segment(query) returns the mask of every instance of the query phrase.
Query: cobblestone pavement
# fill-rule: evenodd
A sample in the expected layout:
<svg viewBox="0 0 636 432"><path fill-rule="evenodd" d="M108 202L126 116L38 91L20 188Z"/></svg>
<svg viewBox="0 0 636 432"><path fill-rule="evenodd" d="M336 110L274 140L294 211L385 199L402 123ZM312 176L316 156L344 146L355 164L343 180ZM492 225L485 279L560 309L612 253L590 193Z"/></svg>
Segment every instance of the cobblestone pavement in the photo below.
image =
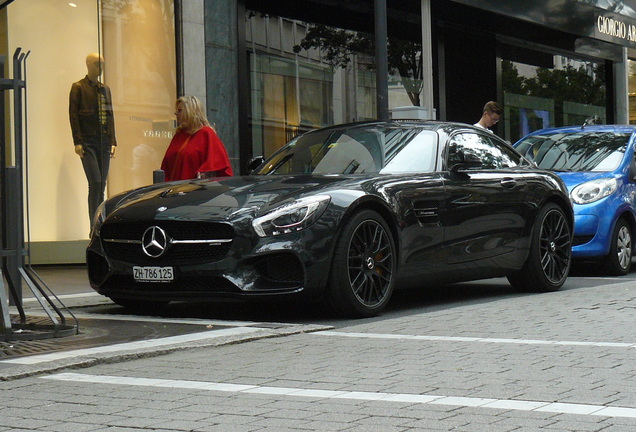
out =
<svg viewBox="0 0 636 432"><path fill-rule="evenodd" d="M295 323L259 327L245 323L219 330L225 333L192 333L189 340L176 340L152 347L111 346L111 352L67 353L65 358L37 363L39 356L27 357L32 363L18 366L38 369L0 383L0 431L221 431L225 432L346 431L382 432L423 431L636 431L635 349L636 283L609 277L604 285L572 288L549 294L516 294L511 292L490 296L469 296L423 304L404 312L387 314L379 319L357 320L337 326Z"/></svg>

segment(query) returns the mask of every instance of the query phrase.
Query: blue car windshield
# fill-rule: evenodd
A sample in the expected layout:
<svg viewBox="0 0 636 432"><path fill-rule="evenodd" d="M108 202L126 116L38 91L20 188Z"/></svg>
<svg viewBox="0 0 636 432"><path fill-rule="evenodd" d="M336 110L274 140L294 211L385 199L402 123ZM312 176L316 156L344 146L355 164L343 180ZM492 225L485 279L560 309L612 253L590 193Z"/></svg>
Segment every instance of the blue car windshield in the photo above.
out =
<svg viewBox="0 0 636 432"><path fill-rule="evenodd" d="M581 131L576 133L560 133L533 135L516 144L517 150L528 159L534 162L539 168L556 171L575 171L582 172L586 171L605 172L614 171L620 164L623 159L631 133L626 133Z"/></svg>
<svg viewBox="0 0 636 432"><path fill-rule="evenodd" d="M435 132L417 128L407 128L370 125L369 126L321 130L307 133L295 138L277 152L260 167L256 174L351 174L429 172L434 171L437 158L437 136Z"/></svg>

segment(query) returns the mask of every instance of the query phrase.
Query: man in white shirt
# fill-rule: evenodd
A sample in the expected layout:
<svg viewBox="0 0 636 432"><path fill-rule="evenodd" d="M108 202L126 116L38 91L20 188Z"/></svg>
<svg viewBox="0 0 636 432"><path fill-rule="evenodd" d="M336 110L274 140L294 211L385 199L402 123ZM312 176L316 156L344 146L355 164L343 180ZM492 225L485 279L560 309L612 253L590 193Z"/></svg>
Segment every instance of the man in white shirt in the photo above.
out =
<svg viewBox="0 0 636 432"><path fill-rule="evenodd" d="M473 126L488 130L490 132L492 132L491 127L498 123L500 119L503 112L501 105L494 101L490 101L485 104L483 109L482 118Z"/></svg>

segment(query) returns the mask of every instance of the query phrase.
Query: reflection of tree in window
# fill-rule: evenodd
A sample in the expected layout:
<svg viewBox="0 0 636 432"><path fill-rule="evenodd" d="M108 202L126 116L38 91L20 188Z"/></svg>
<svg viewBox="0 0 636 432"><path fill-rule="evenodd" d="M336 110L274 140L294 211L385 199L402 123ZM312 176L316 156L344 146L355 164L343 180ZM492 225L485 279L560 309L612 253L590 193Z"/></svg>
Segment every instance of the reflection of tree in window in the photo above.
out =
<svg viewBox="0 0 636 432"><path fill-rule="evenodd" d="M617 167L625 151L630 134L601 133L559 134L549 136L537 137L526 151L528 155L540 168L565 171L610 171Z"/></svg>
<svg viewBox="0 0 636 432"><path fill-rule="evenodd" d="M481 160L483 169L498 169L517 166L519 162L519 158L515 155L513 151L504 147L484 136L471 133L463 133L455 136L449 144L448 163L449 168L463 161L459 153L468 154L474 154Z"/></svg>

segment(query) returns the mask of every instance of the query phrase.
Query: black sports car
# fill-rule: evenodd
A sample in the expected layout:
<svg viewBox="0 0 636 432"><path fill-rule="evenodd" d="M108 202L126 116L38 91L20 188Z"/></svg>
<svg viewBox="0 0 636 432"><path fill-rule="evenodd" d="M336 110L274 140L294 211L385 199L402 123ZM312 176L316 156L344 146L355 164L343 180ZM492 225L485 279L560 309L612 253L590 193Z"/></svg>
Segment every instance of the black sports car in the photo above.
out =
<svg viewBox="0 0 636 432"><path fill-rule="evenodd" d="M153 306L177 300L218 300L225 297L260 299L302 298L322 301L344 316L371 316L379 313L387 304L395 288L505 276L516 289L539 291L559 290L567 277L571 261L573 214L565 186L557 175L538 169L492 133L463 124L436 122L394 122L357 123L320 129L298 136L254 169L251 175L156 184L123 193L104 202L98 211L86 255L90 282L96 291L125 306Z"/></svg>

